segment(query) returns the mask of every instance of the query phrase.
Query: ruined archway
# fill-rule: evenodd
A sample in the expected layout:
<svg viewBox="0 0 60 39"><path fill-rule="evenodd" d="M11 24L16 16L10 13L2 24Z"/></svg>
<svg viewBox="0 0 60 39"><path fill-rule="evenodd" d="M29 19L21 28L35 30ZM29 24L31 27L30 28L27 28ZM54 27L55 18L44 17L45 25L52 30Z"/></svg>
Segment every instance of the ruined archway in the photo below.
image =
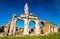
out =
<svg viewBox="0 0 60 39"><path fill-rule="evenodd" d="M19 19L19 20L16 21L16 27L20 28L24 28L24 21Z"/></svg>
<svg viewBox="0 0 60 39"><path fill-rule="evenodd" d="M34 27L35 26L35 22L31 20L29 23L29 28L28 26L29 29Z"/></svg>
<svg viewBox="0 0 60 39"><path fill-rule="evenodd" d="M35 27L35 23L32 19L30 22L29 20L29 25L28 26L29 30L29 34L35 33L34 32Z"/></svg>
<svg viewBox="0 0 60 39"><path fill-rule="evenodd" d="M28 11L28 4L26 3L26 5L24 6L24 13L19 16L18 18L15 14L13 16L11 21L7 23L6 27L7 26L6 29L5 29L7 33L8 33L8 35L15 35L17 31L18 33L17 35L20 35L21 33L20 32L21 32L21 30L24 31L22 32L22 35L31 35L32 34L32 31L34 35L40 35L40 32L41 34L45 34L48 31L50 32L50 27L51 26L50 23L48 24L46 23L46 21L43 20L39 20L38 17L31 13L29 13L29 11ZM54 30L52 31L57 32L57 29L53 27ZM16 27L20 27L16 30ZM31 23L31 26L30 23ZM24 21L22 22L22 21ZM39 27L39 26L41 26ZM50 26L48 27L48 26ZM21 27L23 27L21 28ZM24 28L22 29L22 28ZM21 21L20 21L21 20ZM21 22L21 23L20 22ZM16 25L17 25L17 26ZM30 25L30 26L29 25ZM46 29L47 28L47 29Z"/></svg>
<svg viewBox="0 0 60 39"><path fill-rule="evenodd" d="M40 22L39 25L40 27L44 26L44 22Z"/></svg>
<svg viewBox="0 0 60 39"><path fill-rule="evenodd" d="M19 18L16 22L16 28L17 26L16 31L16 35L21 35L23 33L24 25L24 21L20 19Z"/></svg>
<svg viewBox="0 0 60 39"><path fill-rule="evenodd" d="M44 22L41 21L39 24L40 28L40 33L43 34L44 34L43 28L42 27L44 26Z"/></svg>

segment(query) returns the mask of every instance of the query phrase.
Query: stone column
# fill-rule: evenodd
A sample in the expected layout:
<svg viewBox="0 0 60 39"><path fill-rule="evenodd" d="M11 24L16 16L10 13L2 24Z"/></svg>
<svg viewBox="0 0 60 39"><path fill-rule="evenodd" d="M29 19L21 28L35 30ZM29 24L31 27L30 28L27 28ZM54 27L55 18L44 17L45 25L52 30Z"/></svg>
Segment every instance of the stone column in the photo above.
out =
<svg viewBox="0 0 60 39"><path fill-rule="evenodd" d="M56 27L54 27L54 32L57 33L58 33L58 28Z"/></svg>
<svg viewBox="0 0 60 39"><path fill-rule="evenodd" d="M12 20L11 23L9 33L9 35L13 35L12 34L14 24L14 20Z"/></svg>
<svg viewBox="0 0 60 39"><path fill-rule="evenodd" d="M7 35L8 35L9 32L8 32L10 28L11 20L9 20L6 25L5 29L4 30Z"/></svg>
<svg viewBox="0 0 60 39"><path fill-rule="evenodd" d="M10 30L9 31L9 35L15 35L16 29L16 24L17 18L15 18L15 19L11 21Z"/></svg>
<svg viewBox="0 0 60 39"><path fill-rule="evenodd" d="M28 20L26 19L24 19L24 31L23 35L29 35L28 24Z"/></svg>
<svg viewBox="0 0 60 39"><path fill-rule="evenodd" d="M39 21L37 20L35 20L35 35L39 35L40 33Z"/></svg>
<svg viewBox="0 0 60 39"><path fill-rule="evenodd" d="M48 27L48 33L50 33L50 24Z"/></svg>
<svg viewBox="0 0 60 39"><path fill-rule="evenodd" d="M16 31L16 20L14 21L13 30L13 35L15 35Z"/></svg>

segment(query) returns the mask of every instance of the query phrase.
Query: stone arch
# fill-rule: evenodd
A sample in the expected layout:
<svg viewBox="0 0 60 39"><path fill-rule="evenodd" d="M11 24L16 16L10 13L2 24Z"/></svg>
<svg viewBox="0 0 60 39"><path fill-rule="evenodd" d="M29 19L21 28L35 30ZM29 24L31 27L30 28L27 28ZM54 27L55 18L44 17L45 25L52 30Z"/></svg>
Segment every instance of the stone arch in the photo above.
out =
<svg viewBox="0 0 60 39"><path fill-rule="evenodd" d="M30 20L29 22L29 26L31 21L32 23L35 27L35 21L34 20ZM32 25L31 24L31 26L32 26Z"/></svg>
<svg viewBox="0 0 60 39"><path fill-rule="evenodd" d="M16 27L18 27L19 27L18 29L16 28L16 35L21 35L23 33L24 27L24 20L18 18L16 22ZM17 26L17 23L17 22L21 24L19 24L18 25L21 25L19 26L21 27Z"/></svg>
<svg viewBox="0 0 60 39"><path fill-rule="evenodd" d="M35 21L34 20L30 20L28 26L29 30L29 34L31 34L35 32L34 29L35 31ZM29 27L30 27L30 28L29 29Z"/></svg>
<svg viewBox="0 0 60 39"><path fill-rule="evenodd" d="M40 27L40 33L43 34L44 34L43 26L45 26L45 21L40 21L39 25Z"/></svg>
<svg viewBox="0 0 60 39"><path fill-rule="evenodd" d="M22 25L21 28L24 27L24 20L20 19L19 18L16 22L16 26L17 24L17 22L21 22L19 25L21 24ZM22 23L23 21L23 25Z"/></svg>
<svg viewBox="0 0 60 39"><path fill-rule="evenodd" d="M43 21L42 20L39 24L40 28L41 27L45 25Z"/></svg>

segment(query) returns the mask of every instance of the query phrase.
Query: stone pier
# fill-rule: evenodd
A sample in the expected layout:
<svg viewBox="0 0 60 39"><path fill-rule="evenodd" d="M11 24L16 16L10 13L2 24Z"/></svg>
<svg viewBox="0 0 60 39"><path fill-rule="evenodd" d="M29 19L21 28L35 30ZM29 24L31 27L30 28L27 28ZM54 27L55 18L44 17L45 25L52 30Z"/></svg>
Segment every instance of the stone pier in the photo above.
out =
<svg viewBox="0 0 60 39"><path fill-rule="evenodd" d="M24 19L24 31L23 35L29 35L28 23L28 20L26 19Z"/></svg>
<svg viewBox="0 0 60 39"><path fill-rule="evenodd" d="M16 22L18 18L17 19L15 14L14 13L13 18L11 22L9 33L9 35L15 35L16 29Z"/></svg>
<svg viewBox="0 0 60 39"><path fill-rule="evenodd" d="M35 20L35 35L39 35L40 33L40 31L39 20Z"/></svg>

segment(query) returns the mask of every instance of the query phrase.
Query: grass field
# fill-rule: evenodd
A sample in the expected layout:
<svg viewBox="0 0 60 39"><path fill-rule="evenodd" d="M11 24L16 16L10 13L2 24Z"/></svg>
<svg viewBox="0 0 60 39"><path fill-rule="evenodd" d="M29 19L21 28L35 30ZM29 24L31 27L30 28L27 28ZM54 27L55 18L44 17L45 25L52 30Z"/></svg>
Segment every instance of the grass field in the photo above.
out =
<svg viewBox="0 0 60 39"><path fill-rule="evenodd" d="M21 36L15 37L17 36L12 36L0 37L0 39L60 39L60 34L52 34L54 35L42 36Z"/></svg>

